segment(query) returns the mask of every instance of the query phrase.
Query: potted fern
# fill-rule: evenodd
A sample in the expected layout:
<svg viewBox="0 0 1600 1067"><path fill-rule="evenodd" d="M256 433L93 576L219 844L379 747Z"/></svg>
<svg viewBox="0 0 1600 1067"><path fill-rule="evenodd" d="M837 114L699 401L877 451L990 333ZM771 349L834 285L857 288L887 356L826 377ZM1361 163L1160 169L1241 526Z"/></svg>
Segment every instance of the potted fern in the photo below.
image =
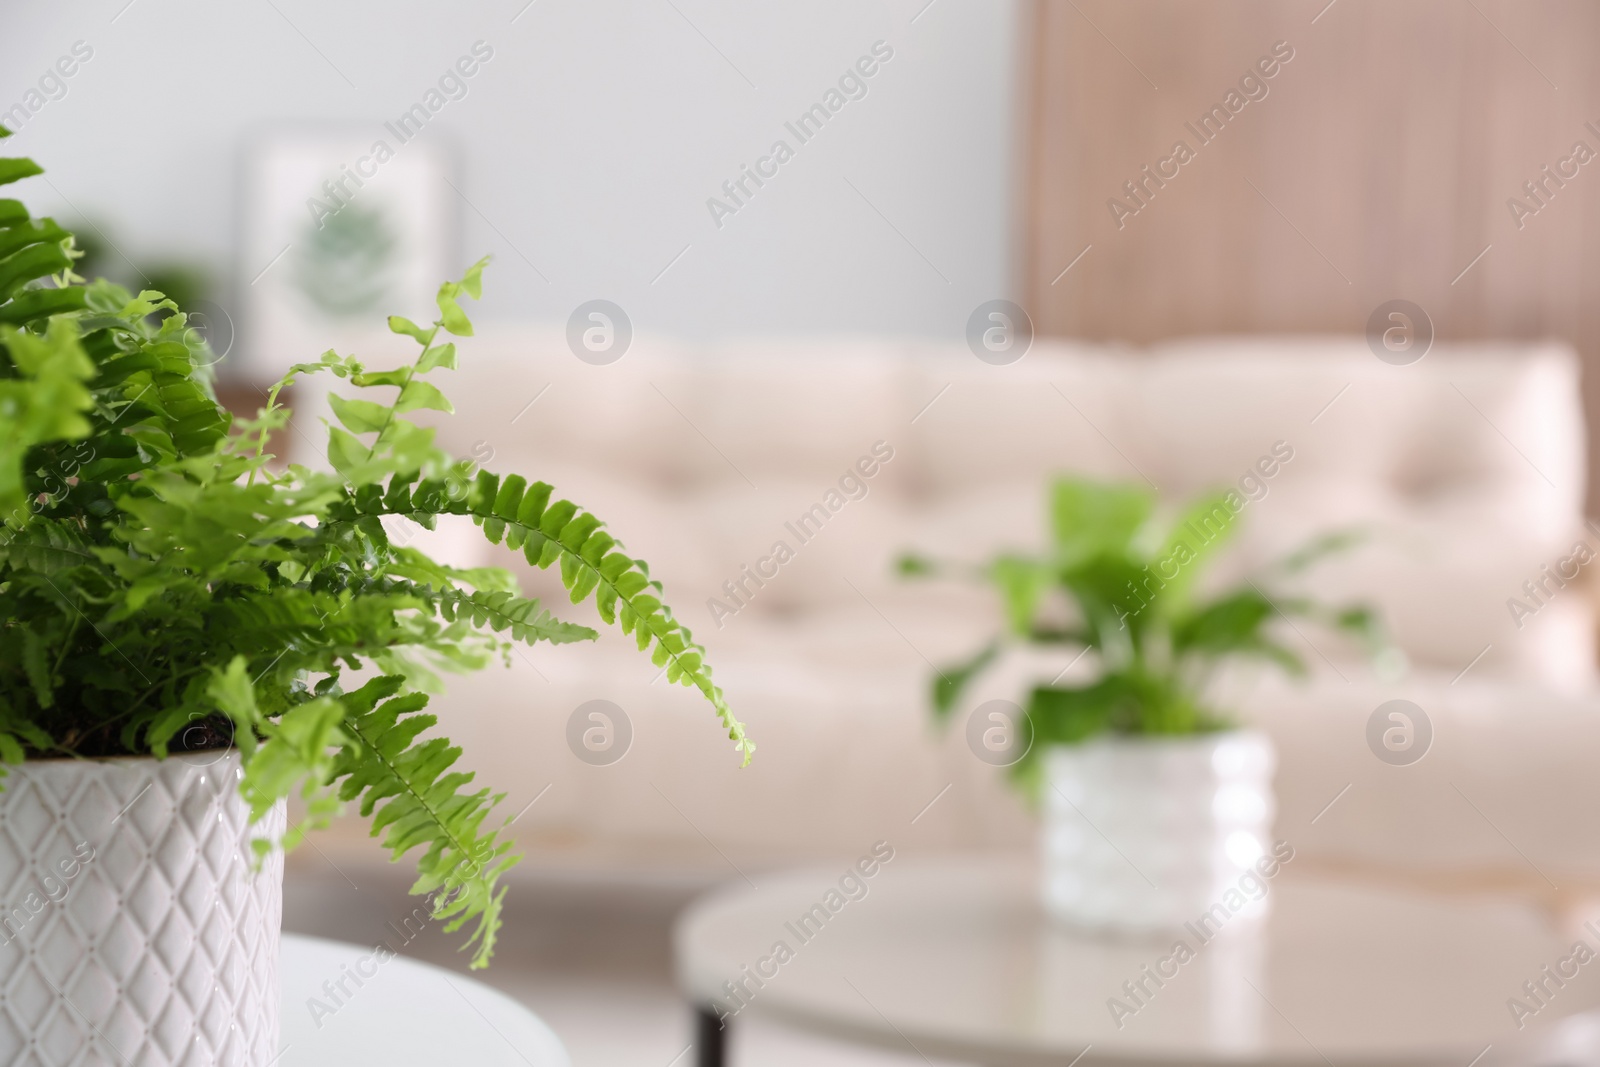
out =
<svg viewBox="0 0 1600 1067"><path fill-rule="evenodd" d="M933 708L941 721L950 718L973 680L997 661L1007 640L1061 650L1066 665L1051 681L1034 685L1014 717L985 703L970 738L994 739L1015 780L1044 805L1043 898L1050 914L1076 926L1130 933L1169 931L1204 914L1266 855L1275 807L1270 786L1275 754L1265 734L1242 728L1207 700L1208 684L1219 665L1240 658L1261 658L1297 675L1306 673L1302 660L1271 633L1274 618L1299 615L1376 641L1375 617L1365 607L1326 608L1304 597L1269 592L1267 575L1205 597L1194 591L1205 564L1232 533L1246 500L1234 491L1204 495L1166 526L1155 517L1155 496L1141 487L1059 478L1050 488L1051 545L1043 556L1004 553L982 566L952 566L908 554L899 566L906 575L956 574L992 583L1002 598L1007 631L965 661L941 669L933 683ZM1335 533L1281 563L1279 573L1298 571L1351 539ZM1079 658L1087 657L1080 682L1060 682Z"/></svg>
<svg viewBox="0 0 1600 1067"><path fill-rule="evenodd" d="M204 344L173 300L75 276L72 234L10 199L0 204L0 807L0 985L24 1027L0 1026L0 1062L78 1063L80 1054L156 1064L204 1061L264 1066L277 1057L275 965L281 904L281 851L353 802L395 860L411 852L435 921L462 934L474 968L489 962L501 920L502 876L517 860L494 793L453 767L461 751L433 733L426 692L437 669L480 669L515 643L590 641L595 630L555 618L499 568L457 570L387 538L381 519L397 514L431 528L440 515L471 516L491 542L508 544L538 568L556 565L573 604L592 599L601 618L630 634L671 679L701 691L746 762L753 750L690 634L661 600L661 587L592 514L519 475L501 476L453 461L408 414L451 407L436 381L457 364L456 338L473 332L460 300L479 297L484 261L439 289L434 322L388 321L417 345L408 363L379 369L331 352L291 370L254 419L234 419L214 399ZM334 399L325 471L274 464L268 437L288 425L280 390L302 374L333 374L353 390ZM0 185L41 173L30 159L0 159ZM301 797L307 816L287 827L285 800Z"/></svg>

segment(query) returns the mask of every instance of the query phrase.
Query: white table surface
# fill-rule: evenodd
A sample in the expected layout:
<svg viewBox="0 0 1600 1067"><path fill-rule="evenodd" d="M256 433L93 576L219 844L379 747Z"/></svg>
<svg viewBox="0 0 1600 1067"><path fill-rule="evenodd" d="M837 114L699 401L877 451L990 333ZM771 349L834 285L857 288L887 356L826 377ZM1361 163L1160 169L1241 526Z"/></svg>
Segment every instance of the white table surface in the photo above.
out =
<svg viewBox="0 0 1600 1067"><path fill-rule="evenodd" d="M402 958L361 964L361 970L377 972L359 988L346 978L351 994L333 1014L316 1018L307 1001L314 996L326 1006L334 1003L322 987L373 954L372 947L284 934L280 961L281 1011L281 1056L274 1067L349 1067L368 1064L405 1067L570 1067L570 1061L558 1037L534 1014L510 998L478 982L433 966Z"/></svg>
<svg viewBox="0 0 1600 1067"><path fill-rule="evenodd" d="M1082 1053L1077 1067L1197 1064L1326 1066L1441 1065L1464 1067L1492 1044L1483 1064L1530 1061L1529 1038L1566 1015L1600 1005L1600 961L1586 966L1521 1034L1505 1004L1540 968L1567 955L1577 937L1532 907L1502 898L1434 895L1279 875L1270 888L1274 909L1257 936L1226 928L1119 1029L1106 1001L1168 951L1172 941L1116 942L1079 935L1049 923L1037 908L1035 874L1025 865L986 860L928 863L900 858L877 873L865 898L848 903L805 945L786 927L822 899L843 871L825 869L764 876L757 890L741 885L706 897L683 915L676 931L678 984L694 1002L709 1003L782 940L796 951L731 1023L755 1013L834 1036L921 1055L1010 1067L1064 1066Z"/></svg>

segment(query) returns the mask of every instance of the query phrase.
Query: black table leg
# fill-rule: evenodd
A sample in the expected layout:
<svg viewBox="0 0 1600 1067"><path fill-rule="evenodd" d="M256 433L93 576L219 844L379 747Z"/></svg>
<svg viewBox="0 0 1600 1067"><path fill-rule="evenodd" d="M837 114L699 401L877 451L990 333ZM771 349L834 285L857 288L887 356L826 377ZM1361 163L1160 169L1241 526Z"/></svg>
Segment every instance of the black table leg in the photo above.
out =
<svg viewBox="0 0 1600 1067"><path fill-rule="evenodd" d="M714 1010L706 1007L696 1007L695 1012L695 1043L698 1067L726 1067L726 1054L728 1031L725 1023Z"/></svg>

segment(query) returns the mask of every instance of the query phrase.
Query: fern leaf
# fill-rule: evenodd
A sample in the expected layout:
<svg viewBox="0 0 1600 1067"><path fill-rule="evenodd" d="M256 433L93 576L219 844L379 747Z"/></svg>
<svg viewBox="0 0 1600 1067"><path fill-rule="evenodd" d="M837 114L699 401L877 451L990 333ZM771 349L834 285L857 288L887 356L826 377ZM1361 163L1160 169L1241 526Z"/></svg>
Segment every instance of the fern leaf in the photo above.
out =
<svg viewBox="0 0 1600 1067"><path fill-rule="evenodd" d="M361 800L361 814L372 817L372 832L396 860L412 849L423 848L412 893L433 894L435 918L445 921L447 933L477 921L464 947L475 947L471 967L485 967L494 948L504 890L496 887L500 876L520 859L494 830L484 831L483 820L504 797L484 789L466 793L474 774L450 771L461 751L441 738L418 742L419 735L437 720L421 710L428 700L424 694L401 692L402 679L384 675L341 697L346 717L343 728L354 740L338 756L333 777L341 780L339 795L345 801Z"/></svg>
<svg viewBox="0 0 1600 1067"><path fill-rule="evenodd" d="M35 629L25 629L21 631L22 641L22 664L29 683L41 708L51 708L54 703L54 688L51 669L46 659L44 638Z"/></svg>
<svg viewBox="0 0 1600 1067"><path fill-rule="evenodd" d="M653 663L666 668L670 681L698 689L715 710L744 765L748 764L755 747L714 681L702 647L655 594L662 586L649 578L647 564L622 553L620 543L602 530L600 520L565 499L551 502L552 486L542 482L529 485L518 474L502 478L481 470L469 490L451 506L471 515L494 544L515 532L527 562L544 569L559 561L562 580L574 603L593 595L601 616L610 624L614 616L624 633L633 635L640 651L652 651ZM443 513L448 493L442 481L427 478L409 490L412 509ZM386 498L399 495L392 484Z"/></svg>
<svg viewBox="0 0 1600 1067"><path fill-rule="evenodd" d="M449 622L464 616L480 627L487 625L497 632L509 630L515 640L530 644L542 640L557 644L598 639L598 633L593 629L557 619L541 607L537 599L522 598L508 591L484 592L470 592L448 587L437 594L441 613Z"/></svg>
<svg viewBox="0 0 1600 1067"><path fill-rule="evenodd" d="M43 337L7 327L0 327L0 348L6 356L3 376L13 380L0 381L0 409L6 416L0 420L0 517L19 526L30 518L23 475L26 454L33 446L53 440L87 437L92 427L82 413L93 408L93 398L85 383L94 375L94 365L82 347L76 325L67 319L52 319Z"/></svg>
<svg viewBox="0 0 1600 1067"><path fill-rule="evenodd" d="M25 753L17 738L13 735L0 730L0 777L4 777L5 769L4 764L19 764L25 761Z"/></svg>
<svg viewBox="0 0 1600 1067"><path fill-rule="evenodd" d="M66 522L37 519L23 529L0 536L0 565L7 565L19 571L28 571L52 576L72 567L92 562L96 559L77 527Z"/></svg>
<svg viewBox="0 0 1600 1067"><path fill-rule="evenodd" d="M243 655L234 657L226 670L213 670L206 693L234 722L236 740L244 757L244 774L239 787L250 807L252 823L262 818L278 800L291 794L298 783L301 795L308 801L308 817L287 833L280 844L284 849L294 848L309 830L323 826L338 804L327 788L335 769L335 747L349 741L340 726L345 708L332 696L319 696L294 706L276 720L269 720L259 709ZM274 842L256 841L258 854L273 846Z"/></svg>

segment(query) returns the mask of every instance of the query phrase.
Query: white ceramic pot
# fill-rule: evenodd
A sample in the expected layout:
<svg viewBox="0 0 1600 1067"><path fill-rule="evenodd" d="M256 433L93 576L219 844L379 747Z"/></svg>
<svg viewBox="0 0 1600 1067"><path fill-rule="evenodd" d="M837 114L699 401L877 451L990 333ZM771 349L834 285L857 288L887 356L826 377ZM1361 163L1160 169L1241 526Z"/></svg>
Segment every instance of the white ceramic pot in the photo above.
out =
<svg viewBox="0 0 1600 1067"><path fill-rule="evenodd" d="M214 751L154 758L37 761L9 768L0 791L0 1064L22 1067L89 1067L93 1065L266 1067L279 1055L277 966L282 904L282 857L275 851L256 870L250 846L252 837L281 835L285 816L281 805L253 828L237 788L240 771L237 752Z"/></svg>
<svg viewBox="0 0 1600 1067"><path fill-rule="evenodd" d="M1276 761L1271 739L1255 731L1231 731L1172 738L1101 736L1073 746L1053 746L1044 753L1046 779L1042 853L1043 905L1052 917L1078 927L1125 934L1152 934L1178 930L1199 918L1238 886L1240 877L1268 850L1276 802L1270 785ZM1238 913L1241 921L1257 919L1267 911L1265 888L1260 901L1252 900Z"/></svg>

